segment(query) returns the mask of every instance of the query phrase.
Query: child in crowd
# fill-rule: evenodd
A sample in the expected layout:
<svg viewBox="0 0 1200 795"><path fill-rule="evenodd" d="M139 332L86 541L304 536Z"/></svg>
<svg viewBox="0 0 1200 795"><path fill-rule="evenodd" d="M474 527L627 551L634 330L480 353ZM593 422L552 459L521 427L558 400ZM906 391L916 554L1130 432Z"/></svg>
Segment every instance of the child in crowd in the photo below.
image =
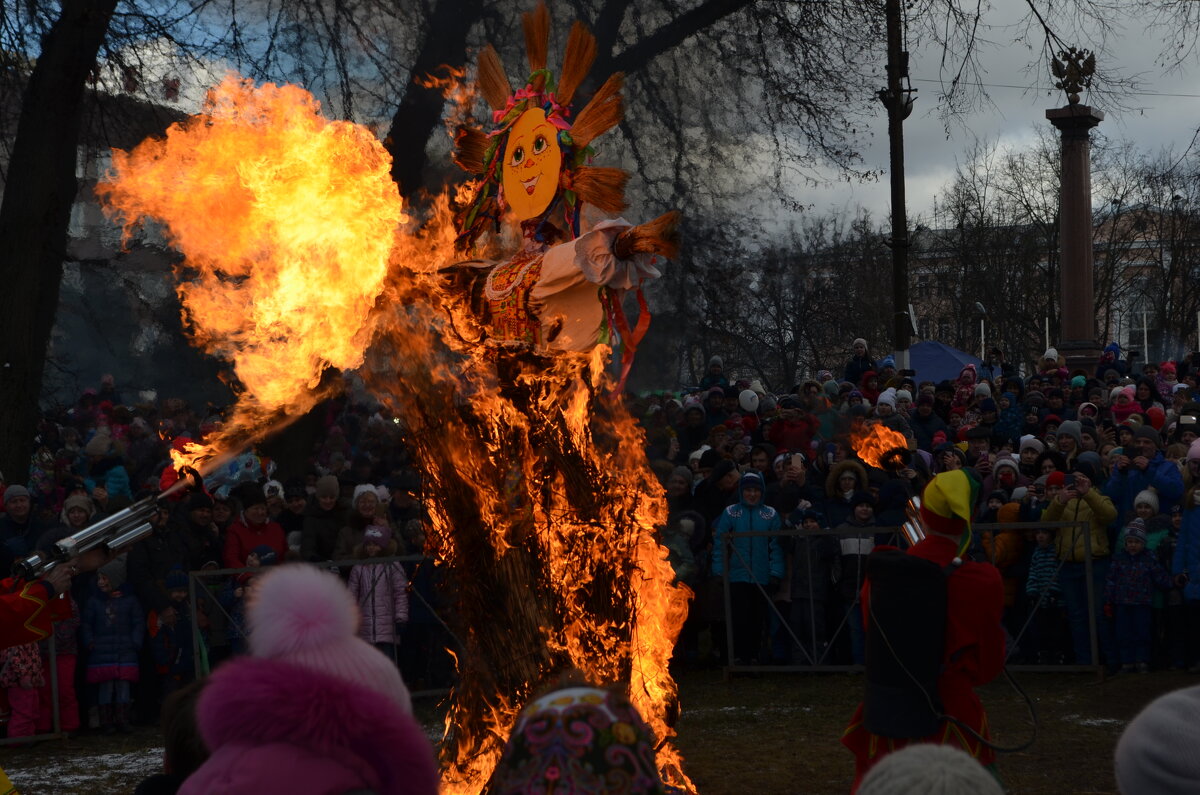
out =
<svg viewBox="0 0 1200 795"><path fill-rule="evenodd" d="M398 625L406 625L409 619L408 580L402 564L398 560L385 563L376 562L371 559L396 555L397 545L388 526L375 524L365 529L362 543L355 548L355 557L363 561L351 567L348 586L358 605L362 616L359 632L360 637L377 648L391 659L396 660L396 648L399 637Z"/></svg>
<svg viewBox="0 0 1200 795"><path fill-rule="evenodd" d="M1063 613L1058 575L1059 564L1055 547L1053 531L1047 528L1038 528L1035 533L1035 548L1032 554L1026 586L1030 608L1034 613L1032 638L1036 648L1036 659L1039 664L1050 664L1062 661L1061 650L1062 645Z"/></svg>
<svg viewBox="0 0 1200 795"><path fill-rule="evenodd" d="M39 643L42 654L42 671L44 683L39 692L38 733L47 733L53 730L53 703L51 682L49 644L54 643L60 721L59 730L70 733L80 728L80 715L75 683L79 647L78 635L81 624L81 613L78 605L68 589L58 598L65 602L64 618L54 623L52 637Z"/></svg>
<svg viewBox="0 0 1200 795"><path fill-rule="evenodd" d="M139 680L138 655L144 636L143 612L138 601L132 594L121 590L125 583L125 562L122 556L100 568L97 579L98 595L87 602L81 627L81 639L88 654L87 682L98 685L97 689L101 728L107 733L130 731L131 683Z"/></svg>
<svg viewBox="0 0 1200 795"><path fill-rule="evenodd" d="M246 571L232 577L226 585L220 597L221 606L226 611L227 627L227 637L229 641L231 655L238 655L245 652L248 629L246 622L246 606L257 572ZM277 555L273 547L264 544L254 548L246 557L245 568L257 569L273 565L277 562Z"/></svg>
<svg viewBox="0 0 1200 795"><path fill-rule="evenodd" d="M7 731L8 738L30 737L35 734L40 717L39 706L39 690L45 683L43 676L41 656L36 641L6 649L0 652L0 686L4 687L11 710Z"/></svg>
<svg viewBox="0 0 1200 795"><path fill-rule="evenodd" d="M1146 534L1144 522L1136 517L1125 529L1124 549L1115 555L1110 568L1104 592L1105 615L1116 618L1116 637L1123 672L1148 673L1151 652L1152 602L1155 589L1166 590L1171 586L1170 577L1157 558L1146 550Z"/></svg>
<svg viewBox="0 0 1200 795"><path fill-rule="evenodd" d="M188 578L181 568L177 567L167 574L165 585L170 605L174 610L174 616L166 620L153 610L148 617L148 626L155 663L161 676L162 694L164 698L195 678L193 638L194 629L188 597Z"/></svg>

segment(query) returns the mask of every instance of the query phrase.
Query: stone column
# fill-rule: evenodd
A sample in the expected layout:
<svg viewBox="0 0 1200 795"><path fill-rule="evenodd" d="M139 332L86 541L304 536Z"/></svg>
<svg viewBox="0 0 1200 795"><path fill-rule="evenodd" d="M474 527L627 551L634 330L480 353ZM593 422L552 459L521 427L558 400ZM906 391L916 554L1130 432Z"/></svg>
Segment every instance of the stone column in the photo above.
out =
<svg viewBox="0 0 1200 795"><path fill-rule="evenodd" d="M1103 121L1104 113L1081 104L1069 104L1064 107L1046 110L1046 118L1061 132L1060 257L1060 275L1061 339L1056 348L1065 357L1069 368L1082 367L1092 371L1099 356L1100 348L1096 338L1090 168L1090 129Z"/></svg>

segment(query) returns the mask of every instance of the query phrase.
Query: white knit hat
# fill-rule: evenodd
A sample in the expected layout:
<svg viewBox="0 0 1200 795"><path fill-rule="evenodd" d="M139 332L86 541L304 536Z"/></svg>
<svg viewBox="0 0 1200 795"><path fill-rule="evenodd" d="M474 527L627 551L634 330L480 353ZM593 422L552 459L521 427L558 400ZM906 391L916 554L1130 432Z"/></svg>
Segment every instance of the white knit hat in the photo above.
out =
<svg viewBox="0 0 1200 795"><path fill-rule="evenodd" d="M889 754L873 767L863 779L857 791L859 795L984 795L1003 795L1003 791L994 777L978 762L962 750L953 747L923 743L909 746Z"/></svg>
<svg viewBox="0 0 1200 795"><path fill-rule="evenodd" d="M1119 791L1125 795L1141 795L1146 792L1155 795L1189 795L1200 790L1200 757L1195 752L1200 743L1200 723L1195 719L1200 710L1200 685L1166 693L1145 707L1126 728L1117 744L1115 755L1115 772Z"/></svg>
<svg viewBox="0 0 1200 795"><path fill-rule="evenodd" d="M366 493L370 493L378 499L379 495L375 486L368 483L357 485L354 490L351 502L352 505L356 505L359 497Z"/></svg>

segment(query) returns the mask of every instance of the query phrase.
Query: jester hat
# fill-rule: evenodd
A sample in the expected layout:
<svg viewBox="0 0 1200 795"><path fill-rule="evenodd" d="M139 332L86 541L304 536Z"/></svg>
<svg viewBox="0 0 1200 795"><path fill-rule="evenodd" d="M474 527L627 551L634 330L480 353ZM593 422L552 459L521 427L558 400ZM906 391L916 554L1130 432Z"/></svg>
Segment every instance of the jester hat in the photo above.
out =
<svg viewBox="0 0 1200 795"><path fill-rule="evenodd" d="M534 235L553 213L561 212L568 235L578 236L581 205L590 203L606 213L617 214L626 207L624 193L628 175L623 169L596 167L588 164L594 152L590 145L595 138L619 124L624 114L621 92L624 76L618 72L607 79L574 118L571 103L596 58L596 40L583 23L576 21L570 31L557 81L547 64L550 18L544 1L533 11L522 15L530 73L515 91L494 48L489 44L482 49L478 63L478 89L492 110L490 131L462 124L456 131L454 161L477 179L475 192L457 218L460 246L468 248L489 225L498 228L503 210L512 209L518 220L536 225ZM525 170L536 163L540 166L540 179L522 179Z"/></svg>
<svg viewBox="0 0 1200 795"><path fill-rule="evenodd" d="M980 488L979 482L970 477L966 470L959 469L940 473L930 481L923 492L920 510L921 519L927 530L949 536L959 536L959 554L963 552L969 543L971 532L971 516Z"/></svg>

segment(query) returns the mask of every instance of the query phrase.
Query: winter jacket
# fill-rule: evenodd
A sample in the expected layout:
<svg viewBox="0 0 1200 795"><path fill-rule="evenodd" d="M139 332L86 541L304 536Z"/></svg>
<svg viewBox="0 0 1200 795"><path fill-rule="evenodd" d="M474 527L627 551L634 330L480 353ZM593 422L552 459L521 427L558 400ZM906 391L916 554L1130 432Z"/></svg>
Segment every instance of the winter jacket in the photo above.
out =
<svg viewBox="0 0 1200 795"><path fill-rule="evenodd" d="M842 381L847 381L853 384L859 384L863 376L868 372L876 371L876 362L868 356L859 357L853 355L847 362L844 368L843 377Z"/></svg>
<svg viewBox="0 0 1200 795"><path fill-rule="evenodd" d="M948 434L948 426L936 413L931 412L928 417L921 417L919 411L915 411L909 416L908 420L919 449L932 451L933 443L933 437L939 430Z"/></svg>
<svg viewBox="0 0 1200 795"><path fill-rule="evenodd" d="M1171 569L1172 576L1187 573L1189 580L1184 589L1184 598L1190 602L1200 601L1200 509L1193 508L1185 511L1177 541Z"/></svg>
<svg viewBox="0 0 1200 795"><path fill-rule="evenodd" d="M245 568L248 554L260 545L269 545L275 550L279 561L285 560L287 552L286 539L282 528L278 523L269 520L262 525L250 526L241 516L231 524L226 533L223 562L226 568Z"/></svg>
<svg viewBox="0 0 1200 795"><path fill-rule="evenodd" d="M199 732L211 755L181 786L180 795L292 793L311 795L342 795L349 792L371 792L380 795L437 795L438 773L431 745L420 725L391 700L362 685L307 668L275 660L244 658L225 664L214 673L199 700L196 717Z"/></svg>
<svg viewBox="0 0 1200 795"><path fill-rule="evenodd" d="M843 601L850 603L858 601L866 574L867 559L880 539L872 532L876 527L874 523L863 525L852 519L834 528L840 532L836 537L839 545L839 555L837 585L838 594ZM863 532L854 533L855 529Z"/></svg>
<svg viewBox="0 0 1200 795"><path fill-rule="evenodd" d="M1107 557L1110 553L1107 527L1117 518L1117 511L1112 500L1093 487L1081 498L1073 498L1065 504L1056 499L1052 500L1041 518L1047 522L1070 521L1086 521L1090 530L1090 547L1093 558ZM1057 530L1056 546L1060 559L1077 563L1085 561L1085 536L1078 528L1064 527Z"/></svg>
<svg viewBox="0 0 1200 795"><path fill-rule="evenodd" d="M1134 557L1124 550L1119 551L1113 558L1105 584L1104 595L1104 602L1108 604L1121 605L1148 606L1152 603L1155 590L1168 590L1171 582L1168 574L1153 554L1144 549Z"/></svg>
<svg viewBox="0 0 1200 795"><path fill-rule="evenodd" d="M778 537L758 536L742 538L741 533L752 532L772 532L781 530L782 523L777 510L763 504L749 505L741 498L739 488L739 502L727 507L718 519L714 529L713 564L713 575L722 576L728 566L730 582L739 583L757 583L766 588L771 578L782 579L785 572L784 558ZM732 533L728 563L725 558L726 551L723 537Z"/></svg>
<svg viewBox="0 0 1200 795"><path fill-rule="evenodd" d="M359 636L369 643L394 643L396 639L396 623L405 624L409 621L408 579L402 564L396 560L389 563L376 563L364 562L351 567L348 587L358 603L362 618L359 630Z"/></svg>
<svg viewBox="0 0 1200 795"><path fill-rule="evenodd" d="M81 641L87 653L87 681L93 683L116 680L136 682L139 678L138 655L145 633L144 614L138 600L130 593L113 591L95 595L85 606L81 629Z"/></svg>
<svg viewBox="0 0 1200 795"><path fill-rule="evenodd" d="M1152 487L1157 493L1160 509L1165 514L1183 497L1183 479L1178 465L1158 451L1144 471L1136 469L1131 463L1124 472L1115 467L1104 489L1104 493L1110 497L1117 508L1121 517L1129 515L1135 510L1134 502L1138 493ZM1129 455L1131 459L1137 456Z"/></svg>
<svg viewBox="0 0 1200 795"><path fill-rule="evenodd" d="M33 552L37 541L47 528L44 524L30 516L27 522L23 524L17 523L10 515L6 514L0 517L0 571L11 572L13 561L27 556Z"/></svg>
<svg viewBox="0 0 1200 795"><path fill-rule="evenodd" d="M829 526L836 527L849 519L854 514L848 502L854 491L868 491L868 479L866 470L860 462L852 460L846 460L833 465L825 481L827 499L824 513ZM839 480L846 471L852 472L856 477L856 483L849 495L839 491Z"/></svg>
<svg viewBox="0 0 1200 795"><path fill-rule="evenodd" d="M799 535L793 539L793 551L791 594L792 600L801 599L823 602L829 598L831 587L831 576L840 553L837 535L809 535Z"/></svg>
<svg viewBox="0 0 1200 795"><path fill-rule="evenodd" d="M167 575L176 567L185 572L200 570L207 561L221 559L221 550L215 525L194 526L186 522L171 523L132 547L128 557L128 571L129 583L142 604L149 610L161 610L169 606L169 599L165 585Z"/></svg>
<svg viewBox="0 0 1200 795"><path fill-rule="evenodd" d="M303 521L301 533L301 560L311 562L335 560L334 556L339 530L346 522L346 510L337 505L329 511L322 510L315 499L306 510Z"/></svg>
<svg viewBox="0 0 1200 795"><path fill-rule="evenodd" d="M169 605L176 610L176 619L173 625L158 625L158 615L153 611L148 618L148 630L150 637L150 646L158 672L172 676L189 677L195 673L193 638L194 627L191 618L190 607L186 601L181 603L173 602Z"/></svg>
<svg viewBox="0 0 1200 795"><path fill-rule="evenodd" d="M1029 574L1026 581L1026 593L1033 599L1038 599L1044 592L1047 599L1056 598L1061 594L1061 589L1057 579L1058 569L1057 552L1052 544L1045 547L1039 546L1034 549L1031 560Z"/></svg>

